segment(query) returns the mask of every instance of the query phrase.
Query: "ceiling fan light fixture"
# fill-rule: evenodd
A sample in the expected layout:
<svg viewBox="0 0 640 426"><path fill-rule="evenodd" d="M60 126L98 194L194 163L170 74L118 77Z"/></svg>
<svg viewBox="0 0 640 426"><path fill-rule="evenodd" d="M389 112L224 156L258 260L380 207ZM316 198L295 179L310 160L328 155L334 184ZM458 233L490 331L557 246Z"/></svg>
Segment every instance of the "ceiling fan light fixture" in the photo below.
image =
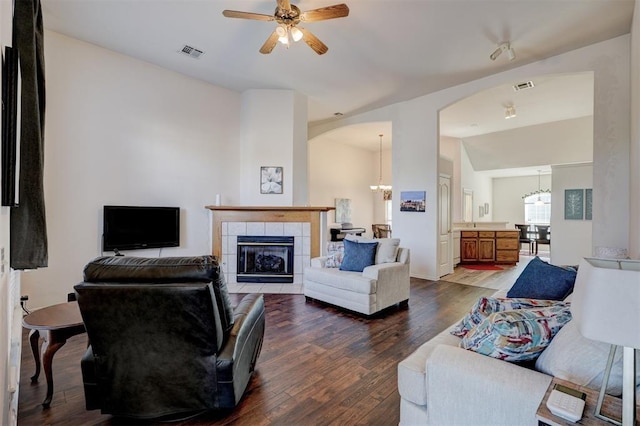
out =
<svg viewBox="0 0 640 426"><path fill-rule="evenodd" d="M290 34L288 28L284 25L280 25L278 26L277 26L275 31L278 36L278 41L282 44L288 47L290 43Z"/></svg>
<svg viewBox="0 0 640 426"><path fill-rule="evenodd" d="M284 45L288 48L290 43L289 42L289 38L286 36L282 37L279 37L279 42Z"/></svg>
<svg viewBox="0 0 640 426"><path fill-rule="evenodd" d="M296 42L302 39L303 35L302 31L296 27L294 27L296 26L292 27L290 31L291 37L292 38L294 42Z"/></svg>

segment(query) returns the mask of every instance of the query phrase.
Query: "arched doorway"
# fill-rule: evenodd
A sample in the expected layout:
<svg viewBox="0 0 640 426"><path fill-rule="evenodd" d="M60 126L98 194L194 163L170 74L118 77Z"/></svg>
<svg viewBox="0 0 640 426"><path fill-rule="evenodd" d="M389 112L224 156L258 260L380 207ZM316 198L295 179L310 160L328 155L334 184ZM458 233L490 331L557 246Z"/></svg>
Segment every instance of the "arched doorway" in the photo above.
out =
<svg viewBox="0 0 640 426"><path fill-rule="evenodd" d="M594 77L592 71L582 73L540 76L524 81L505 84L476 93L441 110L439 116L440 138L440 155L452 159L454 166L452 189L452 215L454 225L469 221L463 214L463 194L465 190L473 193L472 222L477 225L499 226L504 222L509 229L517 223L524 223L523 195L537 189L540 170L544 173L547 187L555 186L554 202L556 206L554 218L561 218L563 188L570 184L585 188L591 188L592 179L571 178L584 175L584 171L568 170L565 164L590 164L593 160L593 119ZM590 223L582 223L580 232L584 245L589 246L591 237ZM561 178L551 186L551 173L558 166ZM567 227L559 219L556 228L560 236ZM516 117L509 117L510 110Z"/></svg>

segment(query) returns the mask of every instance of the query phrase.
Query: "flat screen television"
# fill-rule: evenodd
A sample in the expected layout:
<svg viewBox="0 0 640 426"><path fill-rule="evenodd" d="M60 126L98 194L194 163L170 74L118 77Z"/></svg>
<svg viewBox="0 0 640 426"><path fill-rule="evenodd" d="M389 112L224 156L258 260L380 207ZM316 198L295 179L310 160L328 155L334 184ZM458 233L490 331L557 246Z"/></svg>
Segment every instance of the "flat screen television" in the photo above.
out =
<svg viewBox="0 0 640 426"><path fill-rule="evenodd" d="M113 251L151 248L174 247L179 246L180 234L180 207L156 207L122 206L105 205L103 212L103 251Z"/></svg>

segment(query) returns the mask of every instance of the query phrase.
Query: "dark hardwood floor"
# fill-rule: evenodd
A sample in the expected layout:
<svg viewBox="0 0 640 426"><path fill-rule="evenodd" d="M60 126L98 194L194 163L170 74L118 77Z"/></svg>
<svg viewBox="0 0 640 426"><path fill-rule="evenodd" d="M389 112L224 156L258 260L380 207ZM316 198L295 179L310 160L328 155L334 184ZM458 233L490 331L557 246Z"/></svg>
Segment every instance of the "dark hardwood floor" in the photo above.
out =
<svg viewBox="0 0 640 426"><path fill-rule="evenodd" d="M412 279L409 308L393 308L381 315L368 318L313 301L307 303L302 295L266 294L266 330L264 343L255 374L243 399L235 410L229 413L209 413L172 424L185 425L397 425L399 421L399 395L397 389L397 364L414 350L465 314L478 297L492 294L495 290L452 283ZM23 340L18 425L118 425L141 424L100 414L99 410L85 411L80 367L80 359L86 347L86 334L73 337L56 354L53 365L55 390L50 409L40 406L47 390L43 374L37 384L30 384L30 378L35 368L25 330ZM242 295L231 295L235 304Z"/></svg>

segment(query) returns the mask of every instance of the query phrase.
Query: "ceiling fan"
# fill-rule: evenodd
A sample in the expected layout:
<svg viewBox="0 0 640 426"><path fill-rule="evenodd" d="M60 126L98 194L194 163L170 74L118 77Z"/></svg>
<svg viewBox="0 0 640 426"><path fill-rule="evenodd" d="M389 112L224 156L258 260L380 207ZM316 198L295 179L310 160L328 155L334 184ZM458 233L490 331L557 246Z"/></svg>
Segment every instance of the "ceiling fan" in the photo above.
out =
<svg viewBox="0 0 640 426"><path fill-rule="evenodd" d="M297 41L303 39L317 54L322 55L328 51L328 47L314 35L309 31L297 25L301 22L312 22L344 17L348 16L349 10L346 4L338 4L331 6L301 12L297 6L291 4L289 0L277 0L277 6L273 15L227 10L222 12L225 17L265 21L276 21L278 25L265 42L259 51L264 54L269 54L274 48L279 41L288 48L292 40Z"/></svg>

